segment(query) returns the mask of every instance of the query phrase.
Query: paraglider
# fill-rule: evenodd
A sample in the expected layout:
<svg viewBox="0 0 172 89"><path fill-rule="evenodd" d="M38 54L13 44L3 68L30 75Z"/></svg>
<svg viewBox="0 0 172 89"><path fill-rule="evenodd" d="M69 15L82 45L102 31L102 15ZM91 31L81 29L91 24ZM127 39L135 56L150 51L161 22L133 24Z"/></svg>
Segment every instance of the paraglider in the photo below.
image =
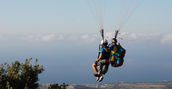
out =
<svg viewBox="0 0 172 89"><path fill-rule="evenodd" d="M101 43L101 49L99 46L99 51L98 58L96 60L92 65L92 67L95 73L94 75L96 78L97 76L96 81L101 82L103 79L103 75L105 75L106 74L108 70L108 68L110 63L112 67L119 67L123 65L125 53L126 50L118 43L117 45L117 39L115 38L113 38L111 42L112 42L111 45L108 46L108 41L106 40L102 40ZM116 33L115 37L117 37L117 32L119 31L116 31Z"/></svg>
<svg viewBox="0 0 172 89"><path fill-rule="evenodd" d="M112 67L118 67L122 66L124 62L124 58L126 51L117 40L120 29L124 26L131 15L136 8L138 4L139 4L141 0L106 0L108 4L110 1L112 6L113 3L116 3L116 6L118 6L118 8L113 8L117 12L118 15L113 15L116 16L116 24L117 28L115 30L115 34L113 38L112 36L111 44L108 44L108 42L105 38L104 33L104 12L105 0L89 0L90 5L93 16L94 16L100 30L100 33L102 40L101 44L99 46L99 52L97 60L93 63L92 67L95 73L94 76L98 78L95 79L100 82L103 80L103 75L107 74L108 68L110 63ZM104 70L103 67L103 66L105 66ZM114 12L112 12L113 14L114 14ZM112 7L110 8L112 9Z"/></svg>
<svg viewBox="0 0 172 89"><path fill-rule="evenodd" d="M97 77L96 80L97 81L101 82L103 79L103 75L105 75L107 73L109 65L109 61L108 63L110 56L110 51L108 47L108 41L106 40L104 41L103 39L101 42L102 47L103 46L100 50L99 56L98 57L94 63L93 62L92 67L95 73L94 76ZM97 67L98 65L98 69ZM103 68L104 66L104 70Z"/></svg>

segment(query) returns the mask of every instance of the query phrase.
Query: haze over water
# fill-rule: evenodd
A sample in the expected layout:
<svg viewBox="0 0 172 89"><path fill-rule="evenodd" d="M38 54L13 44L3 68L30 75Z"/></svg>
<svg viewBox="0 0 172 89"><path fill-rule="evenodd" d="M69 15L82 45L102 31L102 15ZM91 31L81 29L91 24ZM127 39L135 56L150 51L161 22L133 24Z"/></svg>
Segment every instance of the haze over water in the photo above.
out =
<svg viewBox="0 0 172 89"><path fill-rule="evenodd" d="M23 62L27 58L33 57L33 59L38 58L40 64L44 66L45 70L40 76L40 83L63 83L63 82L71 84L92 83L96 83L91 66L96 59L97 58L98 46L101 40L101 38L99 34L99 30L93 16L90 12L88 4L83 0L75 0L69 1L53 0L49 1L43 0L32 0L28 1L17 0L13 1L0 1L0 20L1 18L0 25L0 63L6 62L10 63L16 60L19 60ZM172 19L171 0L158 0L154 1L145 0L141 4L135 11L121 30L119 37L119 41L124 48L126 48L126 52L125 61L123 66L119 68L114 68L110 66L108 73L104 77L103 83L111 82L128 81L160 81L165 80L172 81L172 63L171 57L172 49L172 27L171 23ZM110 20L105 22L105 31L107 39L110 41L113 36L114 29L112 24L113 20ZM107 19L111 19L110 17L106 17ZM110 0L109 3L114 1Z"/></svg>

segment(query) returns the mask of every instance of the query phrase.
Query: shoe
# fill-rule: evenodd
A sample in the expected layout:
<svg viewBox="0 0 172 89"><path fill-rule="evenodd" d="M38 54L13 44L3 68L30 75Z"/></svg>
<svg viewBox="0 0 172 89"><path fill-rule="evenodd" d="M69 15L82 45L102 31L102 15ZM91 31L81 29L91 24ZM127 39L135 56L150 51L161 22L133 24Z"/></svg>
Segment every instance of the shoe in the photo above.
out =
<svg viewBox="0 0 172 89"><path fill-rule="evenodd" d="M100 76L98 80L100 83L103 79L103 76Z"/></svg>
<svg viewBox="0 0 172 89"><path fill-rule="evenodd" d="M95 77L100 77L100 75L98 74L94 74Z"/></svg>
<svg viewBox="0 0 172 89"><path fill-rule="evenodd" d="M99 80L100 77L97 77L96 80L96 81L100 81Z"/></svg>

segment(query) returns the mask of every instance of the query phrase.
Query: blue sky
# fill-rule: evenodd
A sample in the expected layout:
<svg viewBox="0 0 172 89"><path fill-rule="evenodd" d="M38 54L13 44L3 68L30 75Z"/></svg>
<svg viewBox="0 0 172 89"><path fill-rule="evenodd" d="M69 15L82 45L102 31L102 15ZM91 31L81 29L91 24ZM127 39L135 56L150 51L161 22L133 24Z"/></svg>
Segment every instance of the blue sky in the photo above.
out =
<svg viewBox="0 0 172 89"><path fill-rule="evenodd" d="M33 0L25 1L21 0L9 1L0 0L0 43L1 41L0 50L0 63L9 62L16 60L24 61L28 57L38 58L40 64L44 65L45 69L44 73L40 77L40 82L43 83L56 82L63 83L61 82L74 83L96 83L94 76L92 76L93 72L91 68L91 64L96 60L98 48L98 43L99 45L101 39L99 35L99 31L97 23L89 5L89 1L85 0ZM172 59L171 61L172 46L172 23L172 12L171 8L172 0L142 0L139 5L134 11L131 15L126 21L126 23L121 30L119 37L119 41L127 50L124 66L120 68L114 68L110 67L110 69L105 78L103 82L128 81L152 81L171 80L172 71L171 67ZM106 37L109 41L113 37L114 27L119 22L115 19L119 18L117 14L118 6L116 2L120 3L119 0L110 0L105 3L104 24L106 35ZM121 7L126 6L123 3ZM133 7L138 5L134 4L133 3Z"/></svg>

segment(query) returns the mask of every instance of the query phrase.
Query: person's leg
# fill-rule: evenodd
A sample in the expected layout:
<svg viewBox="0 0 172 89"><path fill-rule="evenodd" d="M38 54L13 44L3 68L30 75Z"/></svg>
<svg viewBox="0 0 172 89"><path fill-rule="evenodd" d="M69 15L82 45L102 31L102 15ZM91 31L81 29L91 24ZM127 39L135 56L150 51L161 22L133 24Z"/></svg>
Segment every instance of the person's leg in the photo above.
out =
<svg viewBox="0 0 172 89"><path fill-rule="evenodd" d="M106 59L103 59L97 64L101 66L98 67L98 74L102 75L103 74L104 74L108 71L109 63L107 63ZM103 69L103 67L104 67L104 68ZM100 70L100 71L99 72L99 70Z"/></svg>
<svg viewBox="0 0 172 89"><path fill-rule="evenodd" d="M106 62L105 67L103 71L104 76L107 72L109 67L109 63L107 63Z"/></svg>
<svg viewBox="0 0 172 89"><path fill-rule="evenodd" d="M96 81L101 82L103 80L103 76L102 72L103 68L103 63L102 65L101 60L98 64L98 73L99 77L97 77Z"/></svg>
<svg viewBox="0 0 172 89"><path fill-rule="evenodd" d="M98 73L97 66L94 62L92 65L92 68L97 75Z"/></svg>
<svg viewBox="0 0 172 89"><path fill-rule="evenodd" d="M101 75L102 75L103 66L104 66L102 63L103 60L100 60L98 63L98 74Z"/></svg>
<svg viewBox="0 0 172 89"><path fill-rule="evenodd" d="M99 73L100 77L98 77L97 81L101 82L103 79L103 73L105 69L105 73L109 70L108 69L109 64L106 63L106 59L101 59L98 63L98 75ZM103 71L103 66L105 66L105 68ZM107 64L107 65L106 66L106 64Z"/></svg>
<svg viewBox="0 0 172 89"><path fill-rule="evenodd" d="M103 79L103 65L104 67L103 61L105 60L101 60L98 64L98 72L99 76L96 80L99 82L101 82Z"/></svg>

